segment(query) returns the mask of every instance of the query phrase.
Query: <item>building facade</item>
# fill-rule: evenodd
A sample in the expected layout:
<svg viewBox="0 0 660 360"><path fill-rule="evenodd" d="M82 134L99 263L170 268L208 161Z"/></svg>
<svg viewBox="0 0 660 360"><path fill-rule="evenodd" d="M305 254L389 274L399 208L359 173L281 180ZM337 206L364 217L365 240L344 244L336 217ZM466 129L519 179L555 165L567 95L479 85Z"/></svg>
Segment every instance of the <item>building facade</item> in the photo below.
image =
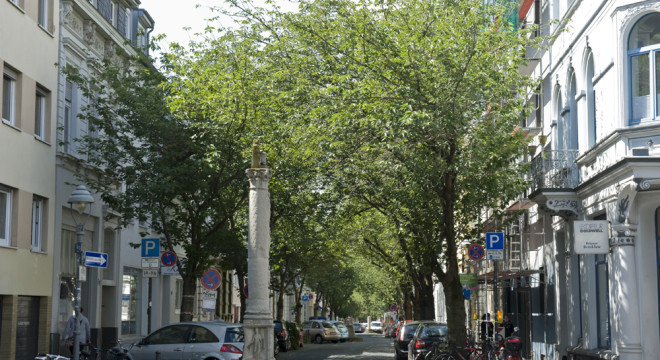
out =
<svg viewBox="0 0 660 360"><path fill-rule="evenodd" d="M538 94L529 99L533 108L521 125L530 135L529 157L523 160L530 162L530 187L510 209L524 211L504 230L507 241L505 261L498 261L499 271L495 271L493 262L479 264L482 291L477 302L484 313L499 309L520 327L528 359L660 359L660 157L660 124L660 2L639 0L520 0L518 4L520 26L538 24L540 34L555 36L546 49L526 49L528 66L520 70L542 80ZM583 242L584 220L589 227L604 221L605 246L590 245L587 251Z"/></svg>
<svg viewBox="0 0 660 360"><path fill-rule="evenodd" d="M33 359L37 352L48 350L51 305L54 301L50 276L56 251L54 230L56 197L55 182L56 121L58 30L58 0L2 0L0 4L0 70L3 75L3 85L0 89L2 121L0 125L0 148L3 154L0 176L0 268L2 281L0 281L0 359Z"/></svg>

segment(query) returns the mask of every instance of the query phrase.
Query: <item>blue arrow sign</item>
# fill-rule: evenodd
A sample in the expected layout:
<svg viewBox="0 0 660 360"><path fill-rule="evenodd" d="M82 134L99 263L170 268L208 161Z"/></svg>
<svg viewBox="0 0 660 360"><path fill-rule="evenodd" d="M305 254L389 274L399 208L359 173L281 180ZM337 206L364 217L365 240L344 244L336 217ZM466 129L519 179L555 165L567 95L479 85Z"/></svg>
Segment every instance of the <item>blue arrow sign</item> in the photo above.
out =
<svg viewBox="0 0 660 360"><path fill-rule="evenodd" d="M106 253L100 253L96 252L86 251L85 254L85 266L94 267L107 268L108 256Z"/></svg>

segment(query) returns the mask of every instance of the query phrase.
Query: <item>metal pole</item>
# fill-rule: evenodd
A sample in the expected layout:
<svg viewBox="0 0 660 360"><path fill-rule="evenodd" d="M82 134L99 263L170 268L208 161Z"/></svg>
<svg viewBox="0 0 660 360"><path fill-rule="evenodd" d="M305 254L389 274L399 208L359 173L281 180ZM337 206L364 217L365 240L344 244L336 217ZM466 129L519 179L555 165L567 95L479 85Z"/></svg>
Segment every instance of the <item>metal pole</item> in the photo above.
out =
<svg viewBox="0 0 660 360"><path fill-rule="evenodd" d="M147 333L150 334L151 332L152 304L152 279L151 276L148 280L148 306L147 310L148 320L148 326Z"/></svg>
<svg viewBox="0 0 660 360"><path fill-rule="evenodd" d="M75 312L74 331L73 360L79 360L80 348L80 311L81 295L80 266L82 266L82 244L84 233L84 224L76 224L76 241L75 250L77 262L76 265L76 288L74 308Z"/></svg>

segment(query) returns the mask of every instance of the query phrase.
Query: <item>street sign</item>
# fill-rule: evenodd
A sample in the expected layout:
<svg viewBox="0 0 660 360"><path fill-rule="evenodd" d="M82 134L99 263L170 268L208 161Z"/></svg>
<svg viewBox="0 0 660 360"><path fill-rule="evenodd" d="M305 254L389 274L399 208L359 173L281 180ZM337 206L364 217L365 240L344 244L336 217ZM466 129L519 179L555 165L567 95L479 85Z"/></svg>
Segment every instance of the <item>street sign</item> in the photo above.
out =
<svg viewBox="0 0 660 360"><path fill-rule="evenodd" d="M180 268L176 265L168 267L163 267L161 270L161 274L165 276L173 276L180 275L179 269Z"/></svg>
<svg viewBox="0 0 660 360"><path fill-rule="evenodd" d="M390 306L390 311L397 311L397 306L398 305L394 304Z"/></svg>
<svg viewBox="0 0 660 360"><path fill-rule="evenodd" d="M205 271L202 276L201 281L203 287L209 290L214 290L218 288L220 284L221 279L221 275L217 270L213 269L208 269L210 270Z"/></svg>
<svg viewBox="0 0 660 360"><path fill-rule="evenodd" d="M158 270L152 269L143 269L142 272L144 278L153 278L158 277Z"/></svg>
<svg viewBox="0 0 660 360"><path fill-rule="evenodd" d="M505 251L496 249L494 250L488 250L487 253L487 259L490 260L503 260L504 258L504 252Z"/></svg>
<svg viewBox="0 0 660 360"><path fill-rule="evenodd" d="M501 232L489 232L487 233L486 234L486 250L503 250L504 248L504 234Z"/></svg>
<svg viewBox="0 0 660 360"><path fill-rule="evenodd" d="M211 290L207 290L203 289L202 292L202 309L205 311L211 311L215 310L215 306L217 297L217 291Z"/></svg>
<svg viewBox="0 0 660 360"><path fill-rule="evenodd" d="M158 258L160 254L159 238L142 238L141 255L143 257L154 257Z"/></svg>
<svg viewBox="0 0 660 360"><path fill-rule="evenodd" d="M303 295L302 297L302 301L305 302L307 302L309 299L307 295Z"/></svg>
<svg viewBox="0 0 660 360"><path fill-rule="evenodd" d="M161 256L161 262L163 266L168 267L174 266L176 264L177 256L173 251L165 251Z"/></svg>
<svg viewBox="0 0 660 360"><path fill-rule="evenodd" d="M159 269L159 260L156 256L155 258L144 258L140 259L142 260L141 264L142 269Z"/></svg>
<svg viewBox="0 0 660 360"><path fill-rule="evenodd" d="M484 256L485 252L483 247L481 245L477 244L473 244L469 246L468 251L468 256L473 260L481 260Z"/></svg>
<svg viewBox="0 0 660 360"><path fill-rule="evenodd" d="M94 267L107 268L108 255L105 253L100 253L96 252L86 251L85 254L85 266Z"/></svg>

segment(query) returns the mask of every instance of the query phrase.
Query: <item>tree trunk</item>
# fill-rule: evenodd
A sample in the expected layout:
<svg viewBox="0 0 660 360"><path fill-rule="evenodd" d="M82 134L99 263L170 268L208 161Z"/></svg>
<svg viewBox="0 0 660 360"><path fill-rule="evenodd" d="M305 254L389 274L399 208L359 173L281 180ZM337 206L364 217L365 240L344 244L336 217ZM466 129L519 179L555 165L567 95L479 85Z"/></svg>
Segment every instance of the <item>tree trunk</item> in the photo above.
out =
<svg viewBox="0 0 660 360"><path fill-rule="evenodd" d="M414 313L413 316L415 320L435 320L435 311L433 291L433 280L430 272L426 274L418 274L417 281L415 281L415 297L413 301L413 309Z"/></svg>
<svg viewBox="0 0 660 360"><path fill-rule="evenodd" d="M277 320L281 321L283 320L284 302L284 287L280 281L280 288L278 292L277 306L276 317Z"/></svg>
<svg viewBox="0 0 660 360"><path fill-rule="evenodd" d="M186 274L182 274L183 280L183 290L181 306L180 319L181 322L193 320L194 306L195 297L197 289L197 278L191 275Z"/></svg>

